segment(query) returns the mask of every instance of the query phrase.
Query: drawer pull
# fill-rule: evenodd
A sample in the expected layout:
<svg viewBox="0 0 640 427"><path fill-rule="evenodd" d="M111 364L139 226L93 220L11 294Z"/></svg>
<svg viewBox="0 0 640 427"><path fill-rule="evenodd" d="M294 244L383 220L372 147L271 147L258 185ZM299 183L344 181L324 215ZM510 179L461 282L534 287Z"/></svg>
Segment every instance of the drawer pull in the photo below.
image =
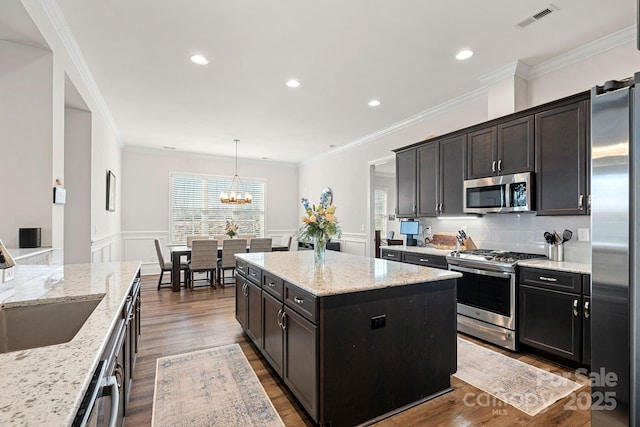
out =
<svg viewBox="0 0 640 427"><path fill-rule="evenodd" d="M250 274L254 277L258 276L257 275L257 274L253 272Z"/></svg>
<svg viewBox="0 0 640 427"><path fill-rule="evenodd" d="M276 287L276 283L273 282L269 282L268 285L269 287L274 288Z"/></svg>
<svg viewBox="0 0 640 427"><path fill-rule="evenodd" d="M395 255L393 254L387 254L387 257L391 258L395 258Z"/></svg>
<svg viewBox="0 0 640 427"><path fill-rule="evenodd" d="M574 299L573 302L573 313L574 317L578 317L579 316L578 307L579 302L578 299Z"/></svg>
<svg viewBox="0 0 640 427"><path fill-rule="evenodd" d="M298 297L294 297L294 302L298 304L303 304L304 302L304 300L303 299Z"/></svg>
<svg viewBox="0 0 640 427"><path fill-rule="evenodd" d="M541 276L540 275L539 280L550 282L557 282L558 279L554 278L547 277Z"/></svg>
<svg viewBox="0 0 640 427"><path fill-rule="evenodd" d="M282 315L281 327L283 331L287 329L286 320L287 316L285 312L283 312Z"/></svg>
<svg viewBox="0 0 640 427"><path fill-rule="evenodd" d="M419 261L422 262L429 262L429 261L428 259L420 258Z"/></svg>

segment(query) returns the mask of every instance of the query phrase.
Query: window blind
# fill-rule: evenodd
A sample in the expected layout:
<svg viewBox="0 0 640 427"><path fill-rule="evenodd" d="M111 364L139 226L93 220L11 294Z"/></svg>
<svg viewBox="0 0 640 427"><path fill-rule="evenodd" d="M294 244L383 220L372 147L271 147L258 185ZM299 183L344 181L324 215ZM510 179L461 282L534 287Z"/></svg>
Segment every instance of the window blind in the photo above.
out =
<svg viewBox="0 0 640 427"><path fill-rule="evenodd" d="M238 234L253 234L259 237L264 237L265 180L242 179L244 191L251 193L253 199L251 204L236 205L232 204L224 204L219 201L219 194L224 191L228 193L231 187L232 177L226 177L202 175L192 175L181 173L171 173L170 182L171 205L170 210L170 229L173 243L186 243L186 237L194 235L205 235L211 237L225 234L226 221L233 221L238 227Z"/></svg>
<svg viewBox="0 0 640 427"><path fill-rule="evenodd" d="M381 236L386 236L387 232L387 188L375 188L375 230L381 230Z"/></svg>

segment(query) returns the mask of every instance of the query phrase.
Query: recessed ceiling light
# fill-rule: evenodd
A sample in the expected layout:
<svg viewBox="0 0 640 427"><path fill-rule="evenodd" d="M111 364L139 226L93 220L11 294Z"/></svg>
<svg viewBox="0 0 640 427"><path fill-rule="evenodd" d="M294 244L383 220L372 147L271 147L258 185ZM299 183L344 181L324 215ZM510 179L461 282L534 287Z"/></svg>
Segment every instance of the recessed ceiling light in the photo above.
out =
<svg viewBox="0 0 640 427"><path fill-rule="evenodd" d="M263 160L267 160L269 158L267 157L262 157Z"/></svg>
<svg viewBox="0 0 640 427"><path fill-rule="evenodd" d="M456 58L456 59L460 60L464 60L470 58L475 53L471 50L465 49L457 53Z"/></svg>
<svg viewBox="0 0 640 427"><path fill-rule="evenodd" d="M382 104L381 103L379 100L375 99L372 100L367 104L371 107L376 107Z"/></svg>
<svg viewBox="0 0 640 427"><path fill-rule="evenodd" d="M298 80L292 79L286 82L286 86L290 87L291 88L296 88L300 86L300 82Z"/></svg>
<svg viewBox="0 0 640 427"><path fill-rule="evenodd" d="M194 63L200 65L206 65L210 62L203 56L198 54L190 56L190 60Z"/></svg>
<svg viewBox="0 0 640 427"><path fill-rule="evenodd" d="M329 148L334 148L338 145L334 144L331 144L330 143Z"/></svg>

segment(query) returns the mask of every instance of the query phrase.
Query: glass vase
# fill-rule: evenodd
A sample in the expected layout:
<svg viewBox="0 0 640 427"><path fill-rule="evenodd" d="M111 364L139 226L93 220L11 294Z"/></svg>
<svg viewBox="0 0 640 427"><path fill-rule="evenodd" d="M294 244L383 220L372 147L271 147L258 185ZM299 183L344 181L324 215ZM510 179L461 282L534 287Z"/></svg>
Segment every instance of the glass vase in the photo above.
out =
<svg viewBox="0 0 640 427"><path fill-rule="evenodd" d="M314 246L313 250L314 252L314 260L316 264L323 264L325 260L326 248L327 240L328 240L325 236L322 235L314 237Z"/></svg>

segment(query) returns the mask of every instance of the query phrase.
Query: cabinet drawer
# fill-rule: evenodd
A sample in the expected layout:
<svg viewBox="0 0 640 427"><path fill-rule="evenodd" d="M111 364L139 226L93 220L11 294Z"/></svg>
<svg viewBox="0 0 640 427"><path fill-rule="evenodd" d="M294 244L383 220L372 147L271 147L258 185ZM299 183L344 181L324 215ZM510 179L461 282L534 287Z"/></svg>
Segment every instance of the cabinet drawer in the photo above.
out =
<svg viewBox="0 0 640 427"><path fill-rule="evenodd" d="M248 265L248 270L247 278L256 284L260 286L261 286L262 278L262 271L258 268L251 265Z"/></svg>
<svg viewBox="0 0 640 427"><path fill-rule="evenodd" d="M384 259L401 262L402 260L402 253L401 251L389 250L382 249L381 252L381 258Z"/></svg>
<svg viewBox="0 0 640 427"><path fill-rule="evenodd" d="M578 294L582 293L582 275L577 273L563 272L551 270L528 268L522 268L520 271L520 283L548 289L570 292Z"/></svg>
<svg viewBox="0 0 640 427"><path fill-rule="evenodd" d="M286 282L284 283L285 291L285 304L306 318L314 323L317 323L317 301L316 297L292 284Z"/></svg>
<svg viewBox="0 0 640 427"><path fill-rule="evenodd" d="M263 272L262 281L262 288L281 301L283 300L284 285L284 281L280 278L267 272Z"/></svg>
<svg viewBox="0 0 640 427"><path fill-rule="evenodd" d="M439 268L443 269L447 269L447 262L445 256L423 254L407 252L403 252L402 257L402 262L425 266Z"/></svg>
<svg viewBox="0 0 640 427"><path fill-rule="evenodd" d="M236 271L240 274L245 277L247 277L248 273L247 267L247 263L243 261L239 260L236 260Z"/></svg>

